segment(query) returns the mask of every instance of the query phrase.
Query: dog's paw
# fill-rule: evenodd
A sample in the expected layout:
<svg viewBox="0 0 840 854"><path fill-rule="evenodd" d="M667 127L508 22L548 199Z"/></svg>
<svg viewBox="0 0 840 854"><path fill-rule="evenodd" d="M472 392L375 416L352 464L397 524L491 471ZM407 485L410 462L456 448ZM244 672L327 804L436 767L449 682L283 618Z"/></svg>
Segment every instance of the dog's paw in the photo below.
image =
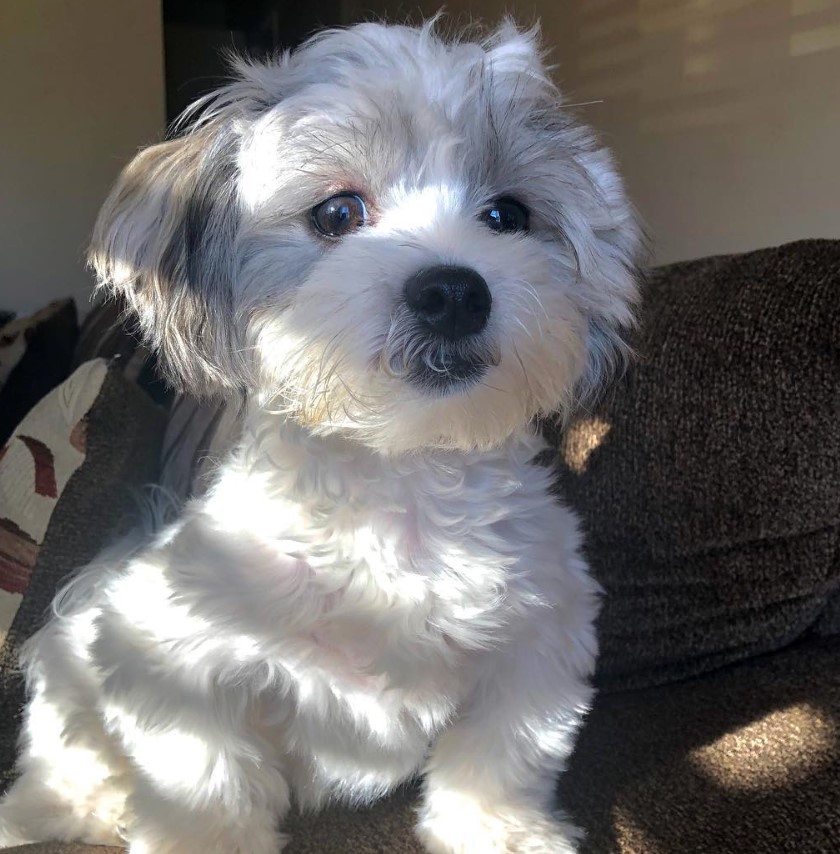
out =
<svg viewBox="0 0 840 854"><path fill-rule="evenodd" d="M21 834L15 825L9 820L0 815L0 849L15 847L35 841Z"/></svg>
<svg viewBox="0 0 840 854"><path fill-rule="evenodd" d="M534 827L522 833L515 833L512 838L512 846L510 850L519 854L576 854L582 835L581 831L575 826L567 822L546 817L542 817L535 820Z"/></svg>
<svg viewBox="0 0 840 854"><path fill-rule="evenodd" d="M147 832L136 830L129 835L128 854L280 854L288 841L288 837L272 830L212 828L197 830L179 839L172 835L164 834L159 831Z"/></svg>
<svg viewBox="0 0 840 854"><path fill-rule="evenodd" d="M489 809L464 796L449 793L442 802L427 804L422 811L416 832L429 854L576 854L581 834L577 828L535 809L500 806L495 809Z"/></svg>

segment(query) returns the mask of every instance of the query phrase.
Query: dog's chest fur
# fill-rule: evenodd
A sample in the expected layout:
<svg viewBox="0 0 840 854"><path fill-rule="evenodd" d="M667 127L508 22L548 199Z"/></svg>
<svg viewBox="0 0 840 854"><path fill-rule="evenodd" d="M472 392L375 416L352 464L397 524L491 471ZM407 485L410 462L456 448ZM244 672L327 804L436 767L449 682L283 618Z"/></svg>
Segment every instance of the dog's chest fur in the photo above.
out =
<svg viewBox="0 0 840 854"><path fill-rule="evenodd" d="M223 561L228 594L225 613L231 629L258 635L250 667L263 672L266 686L258 706L262 724L288 745L318 745L318 750L291 750L301 764L299 788L311 782L313 798L340 784L357 793L389 786L417 768L435 734L456 714L483 648L502 643L529 609L544 607L554 594L540 577L547 531L557 530L550 517L560 510L546 493L547 475L531 462L541 443L528 435L491 454L446 453L389 459L341 441L315 439L274 417L249 423L242 449L228 465L192 523L202 525L196 539L187 533L186 560L195 561L198 536L214 562ZM203 594L201 577L194 588L198 609L212 604L215 587Z"/></svg>

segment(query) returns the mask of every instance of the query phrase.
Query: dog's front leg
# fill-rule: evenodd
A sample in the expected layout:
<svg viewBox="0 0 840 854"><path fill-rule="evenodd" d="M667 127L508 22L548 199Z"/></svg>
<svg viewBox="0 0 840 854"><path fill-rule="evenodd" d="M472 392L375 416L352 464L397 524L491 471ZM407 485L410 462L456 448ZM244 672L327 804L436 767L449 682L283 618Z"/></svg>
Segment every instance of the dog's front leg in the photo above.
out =
<svg viewBox="0 0 840 854"><path fill-rule="evenodd" d="M123 830L131 854L278 854L286 840L276 829L289 804L289 789L282 776L254 752L251 756L241 732L223 730L223 722L205 713L174 716L155 715L140 721L132 715L121 721L110 719L110 729L122 731L123 740L136 774L127 806L127 825ZM212 706L217 702L210 698L208 705Z"/></svg>
<svg viewBox="0 0 840 854"><path fill-rule="evenodd" d="M572 639L570 632L549 639L543 631L531 641L492 654L485 660L471 699L456 722L436 742L426 769L418 833L429 851L439 854L560 854L577 851L578 829L555 815L552 806L556 778L574 745L575 733L592 697L588 682L594 661L594 639L590 629Z"/></svg>
<svg viewBox="0 0 840 854"><path fill-rule="evenodd" d="M258 714L247 685L224 685L202 671L202 663L176 662L156 646L144 646L141 634L107 616L100 624L100 635L95 647L100 662L109 650L113 655L102 690L101 709L106 730L118 742L132 772L123 832L131 854L278 854L285 840L278 831L278 823L289 808L289 786L275 762L269 745L261 741L254 721Z"/></svg>

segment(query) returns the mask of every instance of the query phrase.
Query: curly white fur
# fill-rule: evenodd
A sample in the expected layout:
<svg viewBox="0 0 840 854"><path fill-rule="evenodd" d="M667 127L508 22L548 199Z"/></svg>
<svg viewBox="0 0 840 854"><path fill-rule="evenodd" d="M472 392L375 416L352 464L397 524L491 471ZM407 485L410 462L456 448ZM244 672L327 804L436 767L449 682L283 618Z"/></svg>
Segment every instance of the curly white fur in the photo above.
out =
<svg viewBox="0 0 840 854"><path fill-rule="evenodd" d="M482 43L443 39L435 30L369 24L324 34L268 64L239 63L238 79L207 102L189 132L143 152L128 166L100 214L91 254L104 286L126 295L172 375L192 390L242 389L248 398L243 439L209 492L153 537L124 541L79 574L57 600L53 619L27 644L24 660L30 690L17 780L0 806L0 844L54 838L126 843L133 854L276 854L284 840L278 824L292 803L315 808L334 798L364 805L418 774L425 779L417 831L430 853L573 852L578 831L552 813L553 787L590 701L598 591L580 556L576 520L550 496L550 475L532 462L542 446L529 425L538 414L568 411L622 349L621 329L631 322L639 235L610 158L564 110L530 33L506 24ZM405 312L402 285L416 271L443 263L477 270L492 292L492 313L476 344L488 356L481 382L432 393L406 376L408 360L429 357L429 344ZM372 214L368 225L333 242L313 233L307 212L342 189L363 195ZM494 233L476 217L498 197L514 197L531 210L530 232Z"/></svg>

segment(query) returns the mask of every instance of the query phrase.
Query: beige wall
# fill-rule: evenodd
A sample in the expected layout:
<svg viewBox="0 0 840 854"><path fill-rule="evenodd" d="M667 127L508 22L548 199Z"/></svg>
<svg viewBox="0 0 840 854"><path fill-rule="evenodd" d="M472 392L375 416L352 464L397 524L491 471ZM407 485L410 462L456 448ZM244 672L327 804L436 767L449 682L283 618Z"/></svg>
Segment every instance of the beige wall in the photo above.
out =
<svg viewBox="0 0 840 854"><path fill-rule="evenodd" d="M165 122L160 0L0 0L0 165L0 307L28 311L59 295L73 294L82 307L88 298L91 279L83 264L83 254L98 206L119 169L139 146L159 138Z"/></svg>
<svg viewBox="0 0 840 854"><path fill-rule="evenodd" d="M467 11L491 21L507 9L526 22L540 16L546 41L555 48L556 76L572 101L603 100L583 109L584 116L599 129L618 155L631 193L649 226L658 262L755 248L803 237L840 237L840 0L546 0L542 3L450 0L446 7L453 16ZM358 3L354 11L372 7L378 13L400 13L399 3ZM420 4L428 14L440 3Z"/></svg>

